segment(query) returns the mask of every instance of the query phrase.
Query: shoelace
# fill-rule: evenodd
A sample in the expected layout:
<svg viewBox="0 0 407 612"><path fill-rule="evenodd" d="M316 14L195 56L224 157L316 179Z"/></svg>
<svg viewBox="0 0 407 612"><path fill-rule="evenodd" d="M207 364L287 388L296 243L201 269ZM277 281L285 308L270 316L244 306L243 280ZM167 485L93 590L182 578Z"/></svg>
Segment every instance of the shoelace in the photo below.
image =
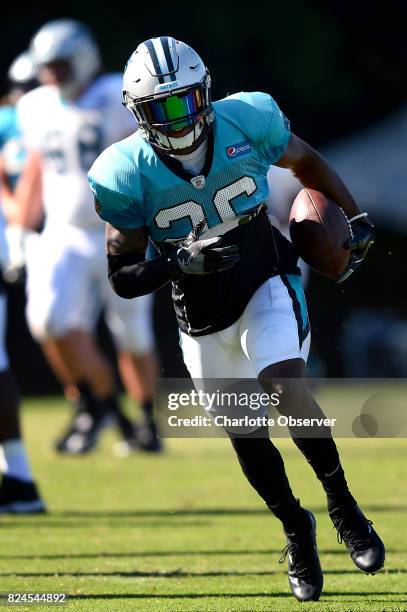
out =
<svg viewBox="0 0 407 612"><path fill-rule="evenodd" d="M291 559L292 567L295 573L298 578L306 578L312 575L310 568L306 565L305 560L300 561L298 558L298 543L288 543L282 551L282 555L279 560L279 563L284 563L289 553L291 555Z"/></svg>
<svg viewBox="0 0 407 612"><path fill-rule="evenodd" d="M365 546L370 544L369 536L370 535L366 534L366 538L360 535L354 535L353 531L351 526L346 527L347 518L343 516L333 528L337 528L337 540L340 545L342 542L349 543L350 546L356 550L363 550L367 547ZM373 525L372 521L368 519L364 519L363 522L367 528L368 525L369 527Z"/></svg>

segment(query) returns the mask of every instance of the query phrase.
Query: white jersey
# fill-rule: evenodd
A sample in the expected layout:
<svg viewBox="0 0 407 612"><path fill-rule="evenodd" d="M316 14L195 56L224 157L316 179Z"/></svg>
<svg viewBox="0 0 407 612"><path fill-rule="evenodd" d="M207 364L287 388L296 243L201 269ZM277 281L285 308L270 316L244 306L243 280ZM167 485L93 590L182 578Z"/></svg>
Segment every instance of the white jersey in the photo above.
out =
<svg viewBox="0 0 407 612"><path fill-rule="evenodd" d="M98 77L79 98L72 103L62 98L57 88L53 86L41 86L24 95L20 100L17 108L19 125L27 148L41 153L43 162L43 199L47 225L63 226L67 224L85 228L103 225L94 211L92 194L87 181L87 172L95 159L108 146L135 131L136 127L135 119L121 104L122 78L120 74L109 74Z"/></svg>

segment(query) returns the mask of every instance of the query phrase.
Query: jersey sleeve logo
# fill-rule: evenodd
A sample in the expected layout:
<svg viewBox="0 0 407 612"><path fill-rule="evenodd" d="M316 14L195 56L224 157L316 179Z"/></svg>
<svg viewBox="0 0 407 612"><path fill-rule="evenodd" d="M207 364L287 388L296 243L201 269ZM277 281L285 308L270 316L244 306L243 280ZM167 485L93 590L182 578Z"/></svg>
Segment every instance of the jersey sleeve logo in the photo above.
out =
<svg viewBox="0 0 407 612"><path fill-rule="evenodd" d="M234 158L239 157L243 155L249 154L251 151L251 145L249 141L246 141L232 145L226 147L226 153L228 158Z"/></svg>

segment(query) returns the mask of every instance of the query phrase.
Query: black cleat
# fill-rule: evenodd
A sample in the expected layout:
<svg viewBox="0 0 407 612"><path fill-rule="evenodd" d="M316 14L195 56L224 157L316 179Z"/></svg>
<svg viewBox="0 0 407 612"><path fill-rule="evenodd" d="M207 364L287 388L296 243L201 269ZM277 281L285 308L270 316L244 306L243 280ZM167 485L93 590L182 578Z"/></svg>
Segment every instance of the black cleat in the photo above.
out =
<svg viewBox="0 0 407 612"><path fill-rule="evenodd" d="M155 423L152 421L143 424L139 426L137 434L137 442L139 449L148 452L157 453L161 452L163 448L161 440L157 435L157 429Z"/></svg>
<svg viewBox="0 0 407 612"><path fill-rule="evenodd" d="M385 548L383 543L378 535L372 526L372 521L368 520L357 505L352 507L340 506L329 512L330 517L337 532L338 542L340 543L344 542L355 565L361 570L366 573L373 574L383 567L385 559Z"/></svg>
<svg viewBox="0 0 407 612"><path fill-rule="evenodd" d="M0 513L5 514L38 514L46 512L46 507L39 494L35 483L4 475L1 482L0 489Z"/></svg>
<svg viewBox="0 0 407 612"><path fill-rule="evenodd" d="M80 408L75 414L72 422L65 433L55 442L55 448L59 453L74 454L84 454L94 449L98 442L100 433L103 429L111 424L112 420L110 416L104 412L93 411L92 413Z"/></svg>
<svg viewBox="0 0 407 612"><path fill-rule="evenodd" d="M288 578L291 590L296 599L301 602L310 601L318 601L322 591L323 583L323 577L317 550L316 535L316 521L314 516L309 510L302 510L308 515L309 521L309 528L302 528L291 534L285 532L287 539L287 545L284 550L279 563L283 563L288 555Z"/></svg>
<svg viewBox="0 0 407 612"><path fill-rule="evenodd" d="M96 398L88 391L79 397L76 403L76 410L72 422L63 436L56 442L55 447L58 452L70 454L84 454L94 449L98 444L101 431L106 428L111 426L116 425L123 440L133 439L136 434L136 427L132 421L127 417L121 409L117 399L114 395L104 399L100 399Z"/></svg>
<svg viewBox="0 0 407 612"><path fill-rule="evenodd" d="M159 453L163 451L161 439L157 437L157 432L154 423L139 425L135 427L133 436L125 438L121 441L115 444L113 451L116 455L124 457L136 451L142 451L150 453Z"/></svg>

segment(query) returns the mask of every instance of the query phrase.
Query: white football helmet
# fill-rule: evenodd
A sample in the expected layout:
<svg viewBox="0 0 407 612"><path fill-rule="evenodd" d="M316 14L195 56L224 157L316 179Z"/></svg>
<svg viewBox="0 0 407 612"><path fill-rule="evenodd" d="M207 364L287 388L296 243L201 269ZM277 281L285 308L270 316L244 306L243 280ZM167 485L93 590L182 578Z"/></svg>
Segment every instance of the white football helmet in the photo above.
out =
<svg viewBox="0 0 407 612"><path fill-rule="evenodd" d="M212 126L214 119L210 96L211 82L208 70L197 53L188 45L169 36L163 36L147 40L139 45L129 59L124 72L123 83L123 103L136 117L139 129L144 138L158 149L168 153L187 154L199 146Z"/></svg>
<svg viewBox="0 0 407 612"><path fill-rule="evenodd" d="M49 22L42 26L34 36L30 44L30 51L37 67L61 60L69 61L71 67L72 77L60 86L63 95L69 98L74 98L82 88L87 85L101 68L101 58L97 43L88 27L79 21L68 19L58 19ZM41 78L41 72L38 77Z"/></svg>

